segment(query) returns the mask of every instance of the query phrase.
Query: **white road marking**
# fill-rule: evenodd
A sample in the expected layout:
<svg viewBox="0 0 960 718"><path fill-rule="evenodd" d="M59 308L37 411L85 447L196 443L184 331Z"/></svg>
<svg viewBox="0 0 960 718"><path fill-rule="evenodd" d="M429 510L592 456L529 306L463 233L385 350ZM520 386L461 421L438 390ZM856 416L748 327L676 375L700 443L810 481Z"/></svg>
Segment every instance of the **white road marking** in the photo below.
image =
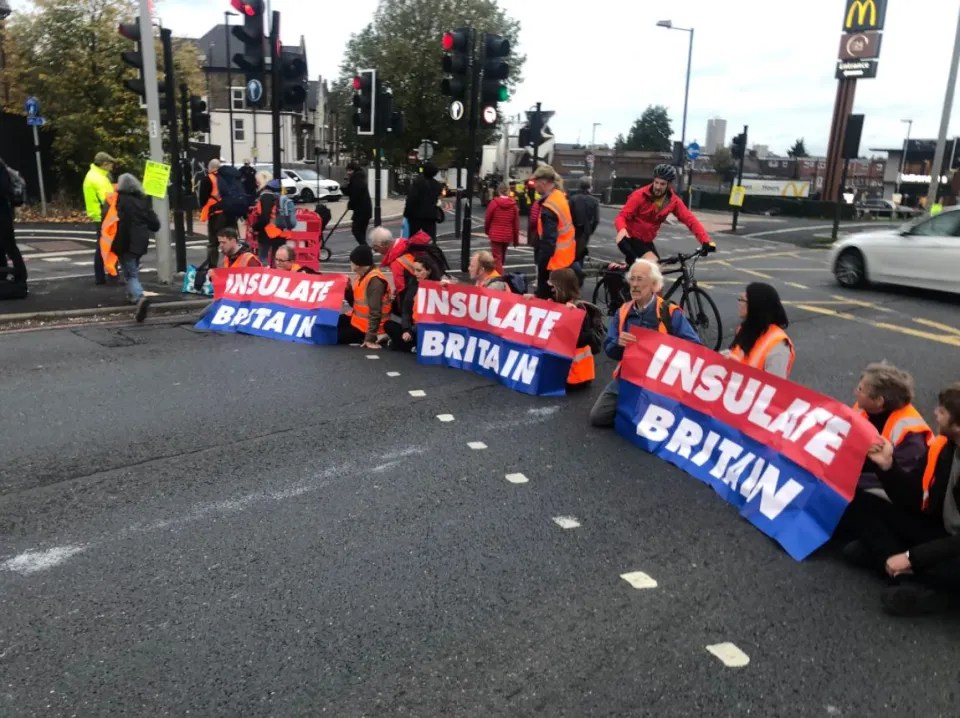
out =
<svg viewBox="0 0 960 718"><path fill-rule="evenodd" d="M725 666L734 668L746 666L749 662L749 657L733 643L727 642L706 646L706 650L718 658Z"/></svg>
<svg viewBox="0 0 960 718"><path fill-rule="evenodd" d="M475 450L483 450L488 448L484 442L476 441L468 442L468 448Z"/></svg>
<svg viewBox="0 0 960 718"><path fill-rule="evenodd" d="M505 475L505 479L509 482L515 484L521 484L528 483L529 479L525 475L521 473L510 473Z"/></svg>
<svg viewBox="0 0 960 718"><path fill-rule="evenodd" d="M411 397L425 397L427 393L423 390L411 390L408 392Z"/></svg>
<svg viewBox="0 0 960 718"><path fill-rule="evenodd" d="M455 417L451 414L442 414L435 416L439 421L446 423L454 421Z"/></svg>
<svg viewBox="0 0 960 718"><path fill-rule="evenodd" d="M560 407L558 406L550 406L546 407L533 408L528 409L527 413L534 416L549 416L559 411Z"/></svg>
<svg viewBox="0 0 960 718"><path fill-rule="evenodd" d="M93 266L95 262L91 261L75 261L74 264L78 266Z"/></svg>
<svg viewBox="0 0 960 718"><path fill-rule="evenodd" d="M40 261L51 262L67 262L71 261L68 257L58 256L53 257L40 257Z"/></svg>
<svg viewBox="0 0 960 718"><path fill-rule="evenodd" d="M827 229L832 229L833 225L816 225L814 226L804 226L763 231L750 233L743 235L743 238L749 238L800 232L813 231L817 231ZM857 224L850 224L842 225L845 227L866 227L875 226L872 224L859 223Z"/></svg>
<svg viewBox="0 0 960 718"><path fill-rule="evenodd" d="M389 371L385 374L389 377L394 378L399 376L402 374L399 372L393 371Z"/></svg>
<svg viewBox="0 0 960 718"><path fill-rule="evenodd" d="M378 360L380 357L377 355L366 355L366 358L369 359L374 360Z"/></svg>
<svg viewBox="0 0 960 718"><path fill-rule="evenodd" d="M25 575L51 568L65 561L74 555L83 551L83 546L67 546L56 547L43 551L28 550L0 564L0 568L20 573Z"/></svg>
<svg viewBox="0 0 960 718"><path fill-rule="evenodd" d="M577 519L571 516L559 516L552 519L561 529L572 529L580 527L581 525Z"/></svg>
<svg viewBox="0 0 960 718"><path fill-rule="evenodd" d="M657 581L644 572L638 571L622 574L620 577L636 589L643 589L656 588L658 585Z"/></svg>

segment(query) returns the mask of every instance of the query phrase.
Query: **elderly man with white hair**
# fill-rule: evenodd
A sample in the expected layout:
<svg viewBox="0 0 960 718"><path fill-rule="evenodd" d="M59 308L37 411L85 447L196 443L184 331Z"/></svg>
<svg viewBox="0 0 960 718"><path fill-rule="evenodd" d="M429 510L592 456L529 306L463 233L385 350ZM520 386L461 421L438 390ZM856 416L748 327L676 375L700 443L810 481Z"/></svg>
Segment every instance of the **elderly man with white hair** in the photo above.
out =
<svg viewBox="0 0 960 718"><path fill-rule="evenodd" d="M702 343L699 336L678 306L664 300L659 294L663 284L663 277L657 263L638 258L631 267L628 274L631 300L621 306L617 315L611 319L604 345L604 352L614 360L622 361L625 348L638 340L629 330L632 326L670 334L698 344ZM619 390L620 363L618 364L611 381L597 400L590 413L590 424L599 427L612 427L615 419Z"/></svg>
<svg viewBox="0 0 960 718"><path fill-rule="evenodd" d="M421 251L425 251L426 247L431 244L431 237L423 231L415 233L411 238L394 238L390 230L383 226L379 226L370 231L369 238L373 251L381 255L382 259L380 265L381 269L389 268L393 281L397 306L402 306L408 280L414 276L414 262ZM441 271L447 267L440 267Z"/></svg>

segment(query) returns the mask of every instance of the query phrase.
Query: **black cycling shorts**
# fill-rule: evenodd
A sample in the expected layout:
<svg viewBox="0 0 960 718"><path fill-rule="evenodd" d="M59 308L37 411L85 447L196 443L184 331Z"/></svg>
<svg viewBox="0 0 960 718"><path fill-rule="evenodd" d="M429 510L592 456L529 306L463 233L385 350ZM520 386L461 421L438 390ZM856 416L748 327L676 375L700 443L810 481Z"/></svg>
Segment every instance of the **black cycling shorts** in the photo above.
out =
<svg viewBox="0 0 960 718"><path fill-rule="evenodd" d="M619 244L620 251L623 253L630 263L642 257L645 253L652 252L658 259L661 259L654 242L649 242L628 237L622 240Z"/></svg>

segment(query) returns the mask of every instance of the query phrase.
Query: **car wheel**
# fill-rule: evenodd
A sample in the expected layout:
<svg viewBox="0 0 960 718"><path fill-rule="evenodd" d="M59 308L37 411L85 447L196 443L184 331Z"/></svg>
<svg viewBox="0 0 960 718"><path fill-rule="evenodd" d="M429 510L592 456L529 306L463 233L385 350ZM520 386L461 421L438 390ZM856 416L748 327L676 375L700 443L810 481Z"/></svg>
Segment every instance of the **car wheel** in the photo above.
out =
<svg viewBox="0 0 960 718"><path fill-rule="evenodd" d="M310 203L314 202L315 198L314 193L310 190L306 188L302 190L301 189L300 198L303 203Z"/></svg>
<svg viewBox="0 0 960 718"><path fill-rule="evenodd" d="M866 275L864 259L862 253L856 249L847 249L842 252L836 260L833 272L839 284L844 287L851 288L861 287L866 284Z"/></svg>

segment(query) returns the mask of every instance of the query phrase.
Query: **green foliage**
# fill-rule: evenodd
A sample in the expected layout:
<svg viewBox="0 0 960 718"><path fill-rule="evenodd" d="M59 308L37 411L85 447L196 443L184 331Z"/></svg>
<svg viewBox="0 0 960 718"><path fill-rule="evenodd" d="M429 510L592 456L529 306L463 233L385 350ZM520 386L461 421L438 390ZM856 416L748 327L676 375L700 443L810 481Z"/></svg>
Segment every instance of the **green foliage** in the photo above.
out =
<svg viewBox="0 0 960 718"><path fill-rule="evenodd" d="M712 154L711 163L714 170L721 176L736 166L736 162L729 147L720 147Z"/></svg>
<svg viewBox="0 0 960 718"><path fill-rule="evenodd" d="M666 108L660 104L655 106L648 106L641 116L634 122L625 140L621 134L617 139L616 149L622 151L641 151L670 152L672 131L668 114Z"/></svg>
<svg viewBox="0 0 960 718"><path fill-rule="evenodd" d="M341 81L335 87L332 104L338 116L338 126L345 128L344 138L348 150L358 154L372 151L372 145L359 142L352 123L352 91L348 86L357 69L377 68L379 79L390 84L393 90L395 109L405 112L406 133L403 137L389 139L384 145L390 159L400 160L423 139L435 140L441 148L462 146L466 138L466 121L454 122L449 116L448 110L451 99L441 94L441 39L444 32L462 26L473 26L481 36L483 32L497 33L508 39L513 51L509 59L511 92L519 81L525 57L516 52L520 24L511 18L492 0L381 0L372 22L350 38L341 67ZM489 141L497 132L480 127L477 144Z"/></svg>
<svg viewBox="0 0 960 718"><path fill-rule="evenodd" d="M805 146L804 138L798 138L793 145L788 151L788 156L792 158L804 158L809 156Z"/></svg>

